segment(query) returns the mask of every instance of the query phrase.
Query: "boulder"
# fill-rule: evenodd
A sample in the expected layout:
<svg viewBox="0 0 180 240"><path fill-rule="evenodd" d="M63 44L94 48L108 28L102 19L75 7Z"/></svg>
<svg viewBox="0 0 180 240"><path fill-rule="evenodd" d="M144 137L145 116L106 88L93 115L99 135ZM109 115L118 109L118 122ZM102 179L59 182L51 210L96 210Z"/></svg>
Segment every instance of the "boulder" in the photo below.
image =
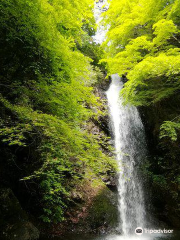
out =
<svg viewBox="0 0 180 240"><path fill-rule="evenodd" d="M106 187L104 187L97 195L94 199L94 200L89 211L87 221L89 224L92 231L101 233L105 233L113 231L116 229L118 221L119 214L118 211L118 202L117 193L113 192Z"/></svg>

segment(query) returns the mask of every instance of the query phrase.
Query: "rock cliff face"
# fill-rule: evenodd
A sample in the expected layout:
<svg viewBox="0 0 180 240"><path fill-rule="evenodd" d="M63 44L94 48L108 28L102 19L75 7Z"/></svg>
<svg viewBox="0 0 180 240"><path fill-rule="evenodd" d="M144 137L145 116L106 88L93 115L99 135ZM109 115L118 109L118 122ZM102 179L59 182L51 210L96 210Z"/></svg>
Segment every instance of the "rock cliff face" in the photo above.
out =
<svg viewBox="0 0 180 240"><path fill-rule="evenodd" d="M180 199L180 183L179 179L180 173L180 167L179 163L180 151L179 146L180 140L179 135L176 143L167 138L159 139L160 127L163 122L174 119L179 111L180 100L178 96L173 96L170 98L148 107L144 107L140 109L141 114L144 124L146 132L148 146L149 148L149 155L148 159L149 163L146 169L149 180L151 186L152 198L152 203L155 208L154 211L154 215L160 220L166 222L170 226L175 228L179 228L180 224L180 209L179 205Z"/></svg>
<svg viewBox="0 0 180 240"><path fill-rule="evenodd" d="M94 175L84 181L80 181L74 188L71 194L70 198L72 199L71 204L68 209L65 216L65 221L60 224L56 224L48 230L48 234L51 235L57 236L65 234L72 232L79 233L106 233L110 232L115 231L118 221L118 211L117 188L117 184L116 173L109 171L106 176L96 176ZM101 147L103 152L112 157L112 151L110 151L108 147L112 145L111 132L109 125L108 109L105 92L108 88L111 79L109 79L95 87L95 94L103 103L101 111L105 113L104 116L102 116L97 120L92 119L87 125L88 131L97 136L100 142L102 142ZM42 233L47 234L47 230L42 229ZM105 138L110 137L107 139Z"/></svg>
<svg viewBox="0 0 180 240"><path fill-rule="evenodd" d="M117 193L113 192L102 182L97 179L92 181L89 180L84 182L84 184L77 186L77 187L72 194L72 204L67 211L65 216L66 220L60 224L55 225L49 229L48 235L55 235L53 236L65 235L68 233L75 232L76 234L87 233L105 233L109 232L114 231L117 225L118 220L117 199ZM42 229L43 235L47 235L47 232Z"/></svg>

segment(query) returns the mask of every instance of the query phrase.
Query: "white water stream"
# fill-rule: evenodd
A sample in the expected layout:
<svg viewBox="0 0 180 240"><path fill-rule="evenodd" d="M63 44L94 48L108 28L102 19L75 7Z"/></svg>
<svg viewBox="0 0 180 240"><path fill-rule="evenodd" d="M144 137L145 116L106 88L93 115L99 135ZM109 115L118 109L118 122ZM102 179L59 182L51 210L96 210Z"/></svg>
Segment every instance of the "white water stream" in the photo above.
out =
<svg viewBox="0 0 180 240"><path fill-rule="evenodd" d="M114 137L114 144L116 152L116 157L119 165L120 171L118 182L119 206L119 229L125 237L131 234L135 235L134 234L135 230L138 226L142 228L146 227L145 219L145 211L143 193L141 185L141 181L140 177L138 173L138 168L141 161L143 161L146 155L146 150L143 126L137 110L135 107L126 107L122 105L123 99L119 97L119 93L123 86L123 84L120 78L117 74L112 75L112 81L108 90L106 93L108 101L110 115L111 121L111 126ZM94 12L97 25L102 19L101 14L107 7L107 0L101 0L95 3L95 7ZM101 23L98 27L94 40L97 43L102 43L105 37L106 32Z"/></svg>
<svg viewBox="0 0 180 240"><path fill-rule="evenodd" d="M132 106L123 106L123 100L120 96L120 91L123 86L123 84L120 78L117 74L111 75L112 81L108 90L106 93L108 101L111 122L111 126L114 137L114 144L116 152L116 157L119 165L120 171L118 182L119 206L118 205L120 218L119 224L119 228L122 232L124 236L134 234L136 228L139 227L143 228L146 227L145 207L142 188L140 175L138 169L141 162L145 159L146 155L146 150L144 132L142 123L138 112L136 108Z"/></svg>
<svg viewBox="0 0 180 240"><path fill-rule="evenodd" d="M121 232L121 235L117 234L108 236L101 239L106 240L133 240L142 239L140 240L166 239L166 235L161 238L161 234L149 234L135 235L135 229L139 227L143 229L145 228L152 227L148 222L146 215L144 193L143 180L140 173L140 166L145 161L146 155L146 147L144 129L140 116L136 107L130 106L124 106L122 97L120 97L120 91L123 87L123 83L118 75L115 74L111 76L112 81L106 94L108 101L110 119L110 123L114 141L115 152L120 171L118 179L118 200L119 222L118 230ZM97 31L94 40L97 44L101 44L104 40L107 31L101 23L102 18L100 14L108 9L108 0L100 0L96 1L94 11L95 18L98 25Z"/></svg>

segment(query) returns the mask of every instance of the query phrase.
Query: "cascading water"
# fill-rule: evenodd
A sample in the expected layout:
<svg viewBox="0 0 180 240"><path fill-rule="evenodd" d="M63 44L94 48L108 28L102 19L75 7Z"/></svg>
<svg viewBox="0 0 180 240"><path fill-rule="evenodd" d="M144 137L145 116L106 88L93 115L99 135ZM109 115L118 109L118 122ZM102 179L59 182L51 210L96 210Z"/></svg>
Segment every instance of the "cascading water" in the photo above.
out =
<svg viewBox="0 0 180 240"><path fill-rule="evenodd" d="M121 235L117 234L108 236L101 239L106 240L135 240L139 239L148 240L158 239L162 235L154 236L147 234L143 234L140 236L135 235L135 229L139 227L143 229L148 228L153 228L150 219L146 217L144 194L143 180L140 173L140 169L146 158L147 151L146 150L146 144L143 124L139 115L137 108L132 106L123 106L123 97L120 97L120 91L123 87L123 83L117 73L111 76L112 81L108 90L106 93L108 101L111 128L114 138L114 145L116 153L116 159L117 159L120 171L118 179L118 198L119 220L119 229ZM95 1L94 15L98 26L96 34L93 41L100 45L104 40L107 31L101 23L102 18L101 13L107 10L110 2L106 0Z"/></svg>
<svg viewBox="0 0 180 240"><path fill-rule="evenodd" d="M145 226L145 211L143 193L141 185L141 181L140 176L138 172L138 168L141 162L146 156L146 150L144 132L142 123L138 112L136 108L131 106L122 106L123 99L119 97L120 90L123 88L123 84L120 78L116 73L112 77L112 82L106 94L107 96L111 120L111 125L113 132L115 145L116 155L117 160L119 165L120 171L118 183L119 203L119 228L122 232L124 236L125 235L133 234L136 228ZM106 0L102 0L95 3L95 19L98 24L101 20L101 15L102 11L107 10L103 8L107 2ZM93 40L97 43L102 43L105 37L106 32L103 27L104 26L99 25L97 32Z"/></svg>
<svg viewBox="0 0 180 240"><path fill-rule="evenodd" d="M144 132L142 123L138 112L136 107L130 106L123 106L123 99L119 96L120 91L123 87L123 83L118 75L114 74L112 77L112 81L108 90L106 93L108 101L109 108L111 121L111 126L114 137L114 144L116 152L116 157L119 165L120 171L118 182L119 204L119 212L120 216L119 227L124 235L134 234L135 228L140 227L145 228L145 207L142 188L141 183L142 180L138 171L139 166L146 156L146 150Z"/></svg>

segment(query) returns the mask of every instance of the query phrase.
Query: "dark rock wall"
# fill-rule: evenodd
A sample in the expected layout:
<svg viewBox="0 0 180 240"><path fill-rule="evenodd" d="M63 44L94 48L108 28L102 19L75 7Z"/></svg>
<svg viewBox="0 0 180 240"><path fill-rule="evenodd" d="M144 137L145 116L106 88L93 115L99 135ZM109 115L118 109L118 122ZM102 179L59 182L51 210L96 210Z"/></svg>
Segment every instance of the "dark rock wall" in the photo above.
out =
<svg viewBox="0 0 180 240"><path fill-rule="evenodd" d="M151 187L151 195L152 203L154 207L154 214L158 220L165 222L170 226L175 228L179 228L180 224L180 208L179 204L180 200L180 183L179 179L180 175L180 166L179 162L180 156L180 139L178 135L178 141L174 142L167 138L160 139L159 137L161 124L165 121L173 120L180 112L180 100L179 96L172 96L172 97L163 101L157 103L152 106L146 107L141 107L140 110L141 116L145 127L147 143L149 152L148 153L148 160L149 164L146 168L146 172L149 183Z"/></svg>

